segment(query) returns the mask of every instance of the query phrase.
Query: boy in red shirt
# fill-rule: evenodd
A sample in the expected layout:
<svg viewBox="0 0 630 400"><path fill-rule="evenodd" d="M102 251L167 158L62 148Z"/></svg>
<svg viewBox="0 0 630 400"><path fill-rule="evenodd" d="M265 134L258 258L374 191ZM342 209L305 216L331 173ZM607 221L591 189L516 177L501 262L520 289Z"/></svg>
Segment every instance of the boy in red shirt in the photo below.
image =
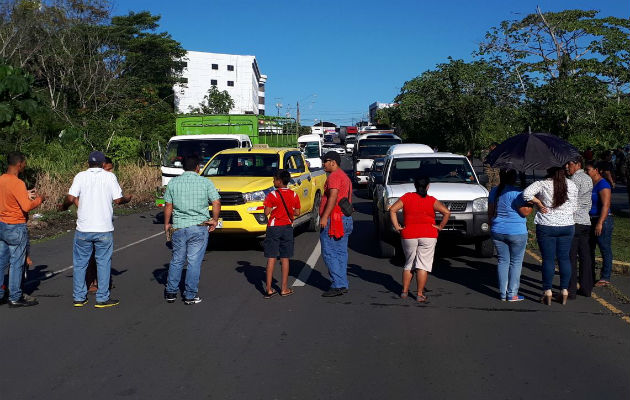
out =
<svg viewBox="0 0 630 400"><path fill-rule="evenodd" d="M273 272L276 260L279 256L281 263L282 278L280 295L284 297L293 294L293 290L288 287L289 258L293 257L294 245L293 229L292 224L294 217L299 216L301 206L299 198L295 192L286 187L291 179L290 174L287 170L277 170L274 174L273 179L275 190L269 193L264 200L264 212L268 219L268 223L264 245L264 254L267 259L265 299L271 298L278 292L272 288Z"/></svg>

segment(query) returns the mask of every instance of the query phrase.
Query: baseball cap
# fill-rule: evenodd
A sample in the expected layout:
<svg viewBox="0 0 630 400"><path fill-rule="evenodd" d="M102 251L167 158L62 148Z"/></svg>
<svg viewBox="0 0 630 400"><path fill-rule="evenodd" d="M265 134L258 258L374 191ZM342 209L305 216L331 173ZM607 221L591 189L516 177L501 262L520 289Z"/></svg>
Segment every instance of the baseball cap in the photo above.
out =
<svg viewBox="0 0 630 400"><path fill-rule="evenodd" d="M341 165L341 160L340 156L337 152L333 151L329 151L323 155L321 159L322 159L322 162L326 162L328 160L332 160L336 161L337 165Z"/></svg>
<svg viewBox="0 0 630 400"><path fill-rule="evenodd" d="M89 154L88 161L89 162L100 163L104 163L105 161L105 156L102 152L98 151L93 151Z"/></svg>

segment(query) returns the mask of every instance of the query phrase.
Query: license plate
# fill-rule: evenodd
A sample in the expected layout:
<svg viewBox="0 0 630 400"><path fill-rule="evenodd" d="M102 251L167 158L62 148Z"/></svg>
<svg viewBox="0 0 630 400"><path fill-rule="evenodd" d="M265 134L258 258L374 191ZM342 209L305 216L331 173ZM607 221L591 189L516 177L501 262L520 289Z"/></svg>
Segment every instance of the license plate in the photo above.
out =
<svg viewBox="0 0 630 400"><path fill-rule="evenodd" d="M223 227L223 220L221 219L219 219L217 223L216 228L219 229Z"/></svg>

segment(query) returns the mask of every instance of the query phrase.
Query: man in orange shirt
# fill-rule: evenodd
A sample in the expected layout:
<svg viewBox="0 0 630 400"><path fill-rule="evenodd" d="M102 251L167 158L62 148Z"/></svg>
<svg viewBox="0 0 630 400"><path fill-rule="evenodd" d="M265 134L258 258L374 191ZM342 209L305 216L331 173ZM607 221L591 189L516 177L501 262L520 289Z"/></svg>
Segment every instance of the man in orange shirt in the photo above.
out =
<svg viewBox="0 0 630 400"><path fill-rule="evenodd" d="M9 294L8 299L9 307L21 307L38 305L38 301L32 297L26 298L22 295L21 284L25 259L28 236L26 223L28 212L40 205L45 198L41 195L31 200L25 184L18 176L26 168L26 160L24 154L17 152L12 152L7 155L8 168L6 173L0 176L0 277L3 282L6 266L9 265ZM4 290L0 284L0 299L4 299Z"/></svg>

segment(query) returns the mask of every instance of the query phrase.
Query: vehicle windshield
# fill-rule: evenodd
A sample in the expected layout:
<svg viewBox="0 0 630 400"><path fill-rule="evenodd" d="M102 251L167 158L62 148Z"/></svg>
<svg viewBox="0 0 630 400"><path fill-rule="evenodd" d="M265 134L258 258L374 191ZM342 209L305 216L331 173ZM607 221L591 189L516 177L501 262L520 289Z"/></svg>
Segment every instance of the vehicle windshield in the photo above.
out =
<svg viewBox="0 0 630 400"><path fill-rule="evenodd" d="M240 153L236 154L220 154L213 158L201 174L208 177L217 176L244 176L269 177L273 176L274 171L279 168L279 156L276 154L261 154Z"/></svg>
<svg viewBox="0 0 630 400"><path fill-rule="evenodd" d="M305 158L317 158L321 157L320 151L318 143L311 142L306 144L306 145L303 149L303 151Z"/></svg>
<svg viewBox="0 0 630 400"><path fill-rule="evenodd" d="M430 178L431 183L439 182L450 183L465 183L472 184L476 183L475 176L467 160L462 158L402 158L394 160L389 175L388 184L399 184L412 183L416 177L422 176L426 176Z"/></svg>
<svg viewBox="0 0 630 400"><path fill-rule="evenodd" d="M358 158L374 158L383 157L387 152L391 146L402 143L400 139L379 139L373 138L375 139L364 139L359 142L359 147Z"/></svg>
<svg viewBox="0 0 630 400"><path fill-rule="evenodd" d="M220 151L231 148L239 147L239 141L236 139L188 139L186 140L174 140L169 142L165 154L162 165L171 168L183 168L183 158L188 156L195 155L200 158L200 166L205 165L211 157Z"/></svg>

